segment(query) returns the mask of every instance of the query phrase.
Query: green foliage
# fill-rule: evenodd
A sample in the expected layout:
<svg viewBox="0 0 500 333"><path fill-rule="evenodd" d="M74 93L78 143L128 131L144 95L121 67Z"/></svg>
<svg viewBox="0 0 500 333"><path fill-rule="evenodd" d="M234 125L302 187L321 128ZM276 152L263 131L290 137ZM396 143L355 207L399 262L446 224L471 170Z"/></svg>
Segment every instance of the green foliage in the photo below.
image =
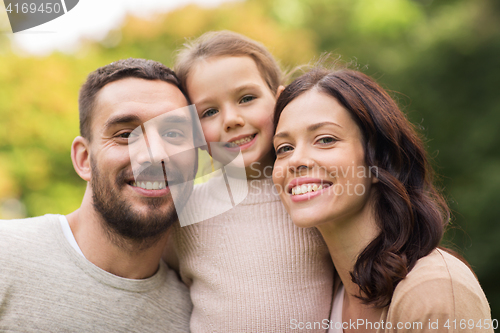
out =
<svg viewBox="0 0 500 333"><path fill-rule="evenodd" d="M86 184L74 173L70 159L70 145L78 130L77 96L79 87L89 72L116 59L131 57L140 57L158 60L172 67L175 52L186 40L200 35L205 31L227 29L242 33L265 44L286 69L309 62L324 52L339 54L347 62L354 60L363 71L374 77L386 88L399 92L393 94L408 115L428 139L428 150L441 177L440 182L454 212L452 232L447 235L472 264L491 303L493 318L500 319L500 288L496 282L500 267L495 259L500 256L500 225L496 223L500 193L500 135L499 88L500 66L500 3L495 0L450 0L446 1L418 0L248 0L244 2L227 3L213 9L203 9L192 5L148 19L130 17L122 27L118 27L101 43L86 41L75 55L53 54L47 57L20 57L9 51L8 40L0 33L0 174L0 201L10 198L18 199L26 205L28 215L33 216L48 213L69 213L79 206Z"/></svg>

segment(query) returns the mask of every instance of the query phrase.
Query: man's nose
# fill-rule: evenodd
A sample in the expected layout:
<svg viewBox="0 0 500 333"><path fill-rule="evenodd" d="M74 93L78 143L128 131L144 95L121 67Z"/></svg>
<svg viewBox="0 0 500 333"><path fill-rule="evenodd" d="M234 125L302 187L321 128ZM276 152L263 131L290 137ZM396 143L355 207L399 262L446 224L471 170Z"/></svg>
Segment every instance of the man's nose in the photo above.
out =
<svg viewBox="0 0 500 333"><path fill-rule="evenodd" d="M145 130L145 139L148 150L150 161L153 164L162 162L168 163L169 159L169 155L167 149L167 143L162 137L158 131L154 130Z"/></svg>

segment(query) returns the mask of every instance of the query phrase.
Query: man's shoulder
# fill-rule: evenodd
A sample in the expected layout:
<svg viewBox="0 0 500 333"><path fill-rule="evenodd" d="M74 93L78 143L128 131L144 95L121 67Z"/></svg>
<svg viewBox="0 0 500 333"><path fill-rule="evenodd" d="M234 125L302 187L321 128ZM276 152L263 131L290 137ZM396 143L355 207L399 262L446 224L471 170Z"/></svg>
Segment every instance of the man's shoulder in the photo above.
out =
<svg viewBox="0 0 500 333"><path fill-rule="evenodd" d="M30 248L38 245L42 246L47 242L52 242L59 223L58 215L46 215L42 216L24 219L4 220L0 220L0 244L1 252L7 255L7 252L16 252L20 247L24 249Z"/></svg>
<svg viewBox="0 0 500 333"><path fill-rule="evenodd" d="M46 215L35 217L22 219L4 220L0 220L0 237L6 234L11 236L18 233L25 234L36 234L43 230L52 229L58 221L58 215L51 215Z"/></svg>

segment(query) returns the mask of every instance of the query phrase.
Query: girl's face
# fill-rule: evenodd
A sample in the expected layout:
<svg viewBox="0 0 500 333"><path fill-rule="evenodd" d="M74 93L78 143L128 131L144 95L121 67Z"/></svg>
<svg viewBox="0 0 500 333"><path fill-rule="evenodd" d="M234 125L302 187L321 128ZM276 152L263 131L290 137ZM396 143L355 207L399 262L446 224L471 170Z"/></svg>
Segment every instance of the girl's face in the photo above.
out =
<svg viewBox="0 0 500 333"><path fill-rule="evenodd" d="M273 172L273 180L279 191L281 199L295 224L301 227L311 227L334 221L344 222L369 211L367 202L370 196L372 184L377 181L375 168L369 169L365 163L362 135L359 128L349 113L336 99L315 90L311 90L297 97L284 108L279 121L273 143L277 154Z"/></svg>
<svg viewBox="0 0 500 333"><path fill-rule="evenodd" d="M196 62L191 70L186 82L188 93L192 101L196 106L202 127L207 143L214 142L225 142L224 148L230 152L241 150L247 171L259 171L259 177L266 166L272 165L272 146L273 126L272 119L276 98L262 77L255 62L248 56L238 57L225 56L221 57L213 57Z"/></svg>

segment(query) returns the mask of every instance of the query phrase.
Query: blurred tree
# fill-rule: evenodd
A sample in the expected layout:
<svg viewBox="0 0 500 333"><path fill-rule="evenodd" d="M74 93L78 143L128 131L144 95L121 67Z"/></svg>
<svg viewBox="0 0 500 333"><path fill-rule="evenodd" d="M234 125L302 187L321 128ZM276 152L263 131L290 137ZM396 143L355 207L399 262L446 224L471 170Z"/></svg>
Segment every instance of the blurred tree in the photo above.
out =
<svg viewBox="0 0 500 333"><path fill-rule="evenodd" d="M500 68L500 3L495 0L377 0L248 0L243 2L230 2L208 10L192 5L146 19L130 17L100 42L85 41L76 55L53 54L47 57L19 57L11 51L7 39L0 33L0 174L0 201L17 207L16 199L25 204L28 216L50 213L68 213L79 206L85 184L73 171L69 151L72 140L78 133L77 91L89 72L116 59L131 57L142 57L156 60L172 66L176 50L189 38L197 37L205 31L227 29L242 33L265 44L286 69L311 61L323 52L338 54L347 62L355 60L360 68L390 90L411 119L429 139L426 144L441 177L440 183L449 199L454 215L451 232L448 236L472 264L491 304L493 318L500 318L500 288L496 282L500 272L500 265L494 259L500 255L500 225L495 223L500 195L500 135L499 88Z"/></svg>

